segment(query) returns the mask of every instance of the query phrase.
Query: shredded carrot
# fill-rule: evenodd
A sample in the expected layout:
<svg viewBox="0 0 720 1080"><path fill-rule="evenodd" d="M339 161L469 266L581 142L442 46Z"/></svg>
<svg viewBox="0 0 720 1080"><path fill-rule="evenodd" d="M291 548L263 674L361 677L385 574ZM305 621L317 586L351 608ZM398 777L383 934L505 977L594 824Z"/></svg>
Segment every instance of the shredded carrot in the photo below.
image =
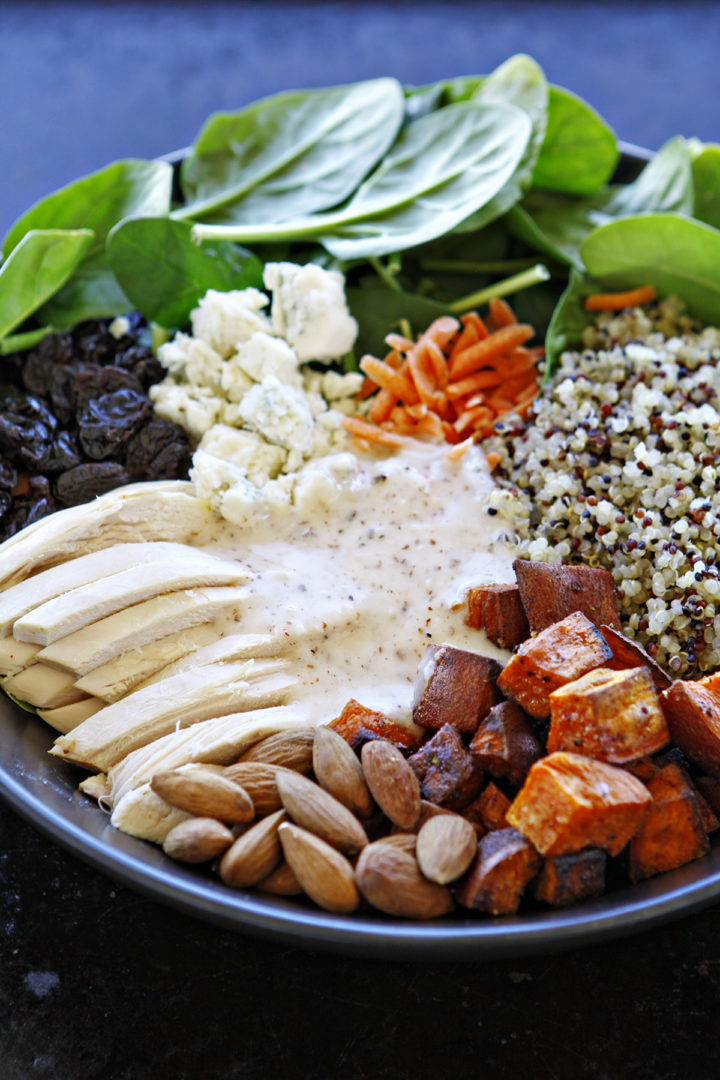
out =
<svg viewBox="0 0 720 1080"><path fill-rule="evenodd" d="M534 335L534 328L527 324L514 324L494 331L486 338L455 356L450 368L451 377L455 379L468 375L497 360L505 354L518 346L522 345Z"/></svg>
<svg viewBox="0 0 720 1080"><path fill-rule="evenodd" d="M517 319L509 304L504 299L495 297L490 299L489 304L489 312L495 327L498 329L509 325L513 325L517 323Z"/></svg>
<svg viewBox="0 0 720 1080"><path fill-rule="evenodd" d="M393 332L384 338L390 350L383 359L365 355L359 365L366 378L357 400L370 397L367 418L343 417L344 428L367 444L375 443L390 448L399 448L407 437L452 444L451 460L459 460L472 442L491 435L499 418L511 412L527 415L538 392L536 364L544 355L544 349L525 345L535 333L531 325L518 323L507 301L494 300L490 303L487 319L472 311L459 317L441 316L414 341Z"/></svg>
<svg viewBox="0 0 720 1080"><path fill-rule="evenodd" d="M626 307L638 306L649 303L657 298L657 291L651 284L626 291L614 293L597 293L589 295L585 301L585 311L605 311L620 310Z"/></svg>

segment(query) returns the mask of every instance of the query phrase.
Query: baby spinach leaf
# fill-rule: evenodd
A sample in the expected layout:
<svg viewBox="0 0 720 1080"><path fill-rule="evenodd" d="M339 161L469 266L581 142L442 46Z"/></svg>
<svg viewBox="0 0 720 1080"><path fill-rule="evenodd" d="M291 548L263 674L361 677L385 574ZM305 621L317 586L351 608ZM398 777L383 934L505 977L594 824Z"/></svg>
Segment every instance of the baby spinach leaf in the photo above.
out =
<svg viewBox="0 0 720 1080"><path fill-rule="evenodd" d="M182 167L181 180L187 204L173 214L178 218L222 222L282 221L329 208L345 200L390 147L404 118L404 100L401 86L394 78L383 78L328 89L292 91L261 100L238 113L215 113L202 129Z"/></svg>
<svg viewBox="0 0 720 1080"><path fill-rule="evenodd" d="M652 212L666 212L691 213L693 205L693 187L689 151L684 139L676 137L667 142L645 167L633 183L613 186L600 195L579 199L557 193L533 190L519 206L512 208L507 219L510 228L521 239L537 249L579 269L583 266L579 253L580 243L593 229L619 217Z"/></svg>
<svg viewBox="0 0 720 1080"><path fill-rule="evenodd" d="M406 127L384 161L333 220L328 222L320 238L325 247L340 260L384 254L426 242L449 231L496 196L516 171L531 135L531 125L526 113L511 105L467 103L448 106Z"/></svg>
<svg viewBox="0 0 720 1080"><path fill-rule="evenodd" d="M94 234L90 229L74 230L49 229L45 230L30 230L15 247L0 267L0 339L4 338L19 326L67 281L93 242Z"/></svg>
<svg viewBox="0 0 720 1080"><path fill-rule="evenodd" d="M533 176L533 186L574 195L592 195L598 193L612 176L619 156L616 137L610 128L594 109L579 97L560 87L550 85L547 124L545 138L536 163Z"/></svg>
<svg viewBox="0 0 720 1080"><path fill-rule="evenodd" d="M480 83L472 95L472 101L490 104L497 103L515 105L526 113L531 124L531 134L521 159L515 171L497 195L458 227L460 231L474 231L502 215L522 197L530 186L533 171L545 134L548 100L548 87L542 70L532 58L523 54L518 54L505 62Z"/></svg>
<svg viewBox="0 0 720 1080"><path fill-rule="evenodd" d="M570 273L569 281L554 310L548 326L545 341L546 358L545 381L552 375L556 368L560 357L564 351L578 347L581 343L582 332L592 319L592 315L584 310L584 302L586 297L600 289L597 283L573 268Z"/></svg>
<svg viewBox="0 0 720 1080"><path fill-rule="evenodd" d="M105 240L110 230L121 220L140 215L166 215L170 207L173 168L165 161L121 160L67 185L38 202L12 226L4 241L3 250L6 254L12 250L28 229L48 228L93 229L94 239L72 277L40 312L41 317L59 328L69 327L82 320L116 315L129 310L128 300L116 282L105 256Z"/></svg>
<svg viewBox="0 0 720 1080"><path fill-rule="evenodd" d="M720 145L714 144L708 144L701 147L693 156L691 164L695 195L694 216L700 220L715 227L720 229Z"/></svg>
<svg viewBox="0 0 720 1080"><path fill-rule="evenodd" d="M194 241L233 240L244 243L265 243L283 240L318 239L340 261L382 255L425 242L447 232L496 195L514 172L527 145L531 126L526 114L512 105L482 105L471 102L445 107L407 126L375 172L362 184L352 198L341 209L288 222L232 226L196 223L191 231Z"/></svg>
<svg viewBox="0 0 720 1080"><path fill-rule="evenodd" d="M661 296L676 294L685 302L690 312L701 320L716 325L720 324L720 231L710 226L679 215L667 214L650 214L620 219L595 230L581 243L580 253L588 272L608 288L620 290L646 284L654 285Z"/></svg>
<svg viewBox="0 0 720 1080"><path fill-rule="evenodd" d="M112 227L125 217L163 215L169 212L172 181L172 167L165 161L122 160L64 186L38 202L16 221L4 239L2 251L5 258L30 229L93 229L95 239L87 254L91 256L103 250L106 237Z"/></svg>
<svg viewBox="0 0 720 1080"><path fill-rule="evenodd" d="M209 288L225 291L253 286L262 288L262 264L255 256L233 244L225 242L201 247L191 242L191 224L163 218L137 218L120 224L111 232L108 243L108 254L111 267L133 306L151 321L170 328L181 327L188 323L190 312Z"/></svg>
<svg viewBox="0 0 720 1080"><path fill-rule="evenodd" d="M7 355L16 352L22 351L33 347L54 331L54 327L48 325L35 329L14 334L9 334L0 340L0 355Z"/></svg>

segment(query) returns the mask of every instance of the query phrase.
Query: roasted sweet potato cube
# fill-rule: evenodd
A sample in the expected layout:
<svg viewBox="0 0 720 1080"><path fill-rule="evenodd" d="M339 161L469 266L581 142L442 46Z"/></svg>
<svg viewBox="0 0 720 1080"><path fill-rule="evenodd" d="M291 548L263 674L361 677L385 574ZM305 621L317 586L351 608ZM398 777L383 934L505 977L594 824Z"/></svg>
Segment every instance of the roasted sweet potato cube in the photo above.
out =
<svg viewBox="0 0 720 1080"><path fill-rule="evenodd" d="M459 810L471 802L479 790L482 780L482 774L466 748L458 731L447 723L408 760L420 782L422 798L451 810Z"/></svg>
<svg viewBox="0 0 720 1080"><path fill-rule="evenodd" d="M631 880L636 881L679 867L704 855L709 851L709 843L691 783L681 768L673 763L665 765L647 784L653 801L629 844L629 871Z"/></svg>
<svg viewBox="0 0 720 1080"><path fill-rule="evenodd" d="M547 751L568 750L615 764L622 764L656 752L667 744L669 737L666 721L650 671L646 668L640 667L619 671L599 667L550 694L551 724L547 741Z"/></svg>
<svg viewBox="0 0 720 1080"><path fill-rule="evenodd" d="M444 644L434 644L427 647L419 664L414 693L413 720L419 726L438 729L447 723L464 733L474 733L480 721L499 698L496 682L502 667L497 661L479 654Z"/></svg>
<svg viewBox="0 0 720 1080"><path fill-rule="evenodd" d="M478 728L469 746L471 753L480 767L494 777L505 778L514 786L520 786L533 762L542 755L542 747L535 735L524 712L515 702L505 701L493 707Z"/></svg>
<svg viewBox="0 0 720 1080"><path fill-rule="evenodd" d="M720 829L720 822L713 808L707 800L697 783L691 784L695 797L705 832L709 835Z"/></svg>
<svg viewBox="0 0 720 1080"><path fill-rule="evenodd" d="M573 753L558 751L533 764L523 786L507 811L507 822L525 835L542 854L552 856L570 854L588 847L598 847L615 856L619 853L639 826L652 798L644 784L623 769Z"/></svg>
<svg viewBox="0 0 720 1080"><path fill-rule="evenodd" d="M542 860L532 844L514 828L505 828L488 834L479 841L477 857L456 890L456 899L464 907L486 912L492 915L511 914L517 911L525 888L539 870Z"/></svg>
<svg viewBox="0 0 720 1080"><path fill-rule="evenodd" d="M662 694L661 699L671 739L691 760L712 772L720 768L720 700L717 695L700 682L689 682L677 680Z"/></svg>
<svg viewBox="0 0 720 1080"><path fill-rule="evenodd" d="M626 637L612 626L601 625L601 631L612 652L612 658L605 666L617 670L639 667L647 667L650 671L656 688L659 693L668 688L672 680L659 664L636 642Z"/></svg>
<svg viewBox="0 0 720 1080"><path fill-rule="evenodd" d="M613 654L600 632L582 612L577 611L548 627L521 645L517 652L509 661L498 678L498 685L503 694L517 701L523 709L533 717L543 719L550 714L550 693L595 668L602 666Z"/></svg>
<svg viewBox="0 0 720 1080"><path fill-rule="evenodd" d="M720 817L720 776L704 776L698 776L695 782L696 787L707 804L716 816Z"/></svg>
<svg viewBox="0 0 720 1080"><path fill-rule="evenodd" d="M491 831L506 828L508 824L506 818L507 811L510 806L510 799L491 781L471 805L477 804L477 812L485 831Z"/></svg>
<svg viewBox="0 0 720 1080"><path fill-rule="evenodd" d="M401 724L396 723L381 713L368 708L352 699L345 705L339 717L327 724L346 740L354 750L360 749L366 742L376 739L386 739L403 751L416 749L422 741L423 734Z"/></svg>
<svg viewBox="0 0 720 1080"><path fill-rule="evenodd" d="M615 584L611 573L607 570L580 565L551 564L518 559L513 564L516 575L521 601L526 614L531 632L540 631L579 610L595 625L599 627L602 623L621 629Z"/></svg>
<svg viewBox="0 0 720 1080"><path fill-rule="evenodd" d="M530 631L517 584L479 585L468 590L466 624L474 628L484 630L489 640L500 647L511 651L529 637Z"/></svg>
<svg viewBox="0 0 720 1080"><path fill-rule="evenodd" d="M557 907L565 906L601 895L605 888L605 876L607 857L605 852L594 848L589 848L574 854L547 858L536 881L534 890L536 898Z"/></svg>

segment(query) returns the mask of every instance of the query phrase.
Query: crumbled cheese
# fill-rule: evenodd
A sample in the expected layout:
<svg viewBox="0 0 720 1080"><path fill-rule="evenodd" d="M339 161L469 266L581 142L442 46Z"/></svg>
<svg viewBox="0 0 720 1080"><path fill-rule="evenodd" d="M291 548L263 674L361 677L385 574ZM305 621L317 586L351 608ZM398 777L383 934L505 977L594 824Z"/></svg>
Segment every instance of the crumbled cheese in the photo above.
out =
<svg viewBox="0 0 720 1080"><path fill-rule="evenodd" d="M329 361L344 355L351 349L357 335L357 323L348 311L344 293L344 278L337 271L327 271L312 262L302 266L284 262L265 265L263 281L273 294L271 312L273 331L292 345L301 361Z"/></svg>
<svg viewBox="0 0 720 1080"><path fill-rule="evenodd" d="M191 475L198 494L229 520L239 524L255 513L268 513L292 500L298 472L306 462L341 452L350 440L340 420L358 411L356 395L363 383L362 374L307 368L306 362L338 360L352 347L358 329L347 308L341 274L310 264L301 267L285 263L266 265L265 284L273 291L271 319L265 311L270 299L255 288L221 293L210 289L191 314L192 334L179 333L157 353L169 376L149 390L158 414L181 424L197 444ZM339 482L333 468L305 477L299 498L308 499L310 490L328 488L323 498L331 498L329 487Z"/></svg>

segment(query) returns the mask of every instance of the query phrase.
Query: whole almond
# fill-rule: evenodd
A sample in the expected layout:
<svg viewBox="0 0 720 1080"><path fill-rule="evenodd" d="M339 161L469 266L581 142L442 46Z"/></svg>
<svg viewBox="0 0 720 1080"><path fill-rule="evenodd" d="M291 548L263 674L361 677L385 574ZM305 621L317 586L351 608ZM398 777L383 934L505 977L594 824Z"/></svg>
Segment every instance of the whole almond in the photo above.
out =
<svg viewBox="0 0 720 1080"><path fill-rule="evenodd" d="M420 787L418 779L398 748L386 740L373 740L364 745L361 752L361 762L367 784L374 799L390 820L401 828L407 830L413 830L420 815L421 804Z"/></svg>
<svg viewBox="0 0 720 1080"><path fill-rule="evenodd" d="M184 774L176 770L155 773L151 780L151 789L172 806L198 816L216 818L227 823L240 823L252 820L255 813L253 801L245 789L222 774L208 773Z"/></svg>
<svg viewBox="0 0 720 1080"><path fill-rule="evenodd" d="M432 881L445 885L460 878L470 865L478 851L478 840L474 828L467 820L458 815L439 815L428 819L419 831L417 838L416 856L422 873Z"/></svg>
<svg viewBox="0 0 720 1080"><path fill-rule="evenodd" d="M351 854L361 850L368 842L367 836L361 824L345 806L318 785L298 773L288 772L277 776L277 787L284 806L293 822L318 836L334 847Z"/></svg>
<svg viewBox="0 0 720 1080"><path fill-rule="evenodd" d="M376 843L387 844L401 849L412 855L416 854L417 834L398 831L390 834L375 841Z"/></svg>
<svg viewBox="0 0 720 1080"><path fill-rule="evenodd" d="M347 741L327 726L321 725L316 729L312 757L312 766L317 782L351 811L364 818L368 818L372 814L374 806L359 760Z"/></svg>
<svg viewBox="0 0 720 1080"><path fill-rule="evenodd" d="M256 884L268 876L282 860L282 850L278 836L279 825L288 819L283 810L279 810L258 822L236 839L230 848L226 850L220 862L219 869L220 875L225 883L232 887L248 887Z"/></svg>
<svg viewBox="0 0 720 1080"><path fill-rule="evenodd" d="M277 789L276 777L283 767L262 762L249 762L242 761L226 767L222 775L235 783L239 784L245 789L252 800L255 807L256 815L261 816L279 809L283 805Z"/></svg>
<svg viewBox="0 0 720 1080"><path fill-rule="evenodd" d="M280 825L279 836L287 862L307 895L321 908L337 914L347 914L355 910L360 900L351 864L338 850L312 833L289 823Z"/></svg>
<svg viewBox="0 0 720 1080"><path fill-rule="evenodd" d="M234 839L232 831L215 818L207 817L195 817L181 822L169 831L163 843L163 848L166 854L173 859L189 863L201 863L209 861L221 854L232 844Z"/></svg>
<svg viewBox="0 0 720 1080"><path fill-rule="evenodd" d="M303 773L311 772L315 729L311 727L303 727L293 730L283 731L265 738L254 745L241 756L240 762L253 761L282 766Z"/></svg>
<svg viewBox="0 0 720 1080"><path fill-rule="evenodd" d="M269 875L257 884L258 890L274 895L285 896L295 896L303 893L303 889L293 871L286 861L282 861Z"/></svg>
<svg viewBox="0 0 720 1080"><path fill-rule="evenodd" d="M452 896L448 887L427 880L422 874L416 859L401 847L383 842L375 842L364 849L359 858L355 870L357 885L362 896L374 907L387 914L404 918L429 919L444 915L454 908Z"/></svg>

